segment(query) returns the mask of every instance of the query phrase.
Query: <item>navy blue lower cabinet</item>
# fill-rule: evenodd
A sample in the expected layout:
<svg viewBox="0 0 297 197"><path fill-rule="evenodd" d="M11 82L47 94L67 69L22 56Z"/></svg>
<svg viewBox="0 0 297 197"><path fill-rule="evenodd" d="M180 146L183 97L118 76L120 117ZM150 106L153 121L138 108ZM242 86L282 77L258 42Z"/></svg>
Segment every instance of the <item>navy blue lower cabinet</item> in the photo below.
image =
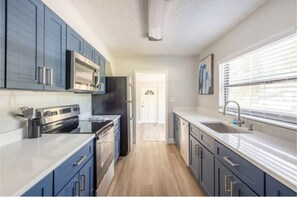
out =
<svg viewBox="0 0 297 197"><path fill-rule="evenodd" d="M44 53L43 55L44 32L44 4L39 0L7 0L7 67L6 72L7 76L6 81L6 88L43 90L42 75L43 61Z"/></svg>
<svg viewBox="0 0 297 197"><path fill-rule="evenodd" d="M199 170L198 163L199 165L198 150L199 142L191 135L190 134L189 149L189 159L190 157L189 165L190 169L192 172L197 181L199 181Z"/></svg>
<svg viewBox="0 0 297 197"><path fill-rule="evenodd" d="M94 190L94 157L92 157L84 166L79 172L80 181L81 187L81 193L80 191L81 196L93 196L95 191Z"/></svg>
<svg viewBox="0 0 297 197"><path fill-rule="evenodd" d="M81 183L79 179L79 175L77 173L63 188L58 194L57 196L80 196L81 188Z"/></svg>
<svg viewBox="0 0 297 197"><path fill-rule="evenodd" d="M200 144L197 149L198 149L199 167L199 173L197 174L200 174L199 179L199 181L201 185L204 190L208 195L212 196L215 194L214 187L214 155L203 146Z"/></svg>
<svg viewBox="0 0 297 197"><path fill-rule="evenodd" d="M215 158L215 195L218 196L257 196L257 194L252 190L237 177L226 167L219 161Z"/></svg>
<svg viewBox="0 0 297 197"><path fill-rule="evenodd" d="M66 87L66 28L66 23L47 7L45 5L45 25L44 32L45 30L44 37L44 56L45 78L45 83L44 90L58 90L63 91Z"/></svg>
<svg viewBox="0 0 297 197"><path fill-rule="evenodd" d="M52 172L35 185L22 195L25 196L53 196L53 174Z"/></svg>
<svg viewBox="0 0 297 197"><path fill-rule="evenodd" d="M174 121L174 137L175 143L178 149L180 149L180 138L181 130L180 123L176 121Z"/></svg>
<svg viewBox="0 0 297 197"><path fill-rule="evenodd" d="M297 196L297 193L292 190L281 183L269 175L266 174L266 196Z"/></svg>
<svg viewBox="0 0 297 197"><path fill-rule="evenodd" d="M1 8L0 15L0 50L0 86L1 88L5 86L5 64L4 66L5 62L4 58L5 50L5 18L6 12L5 5L6 1L5 0L1 0L0 3L0 10Z"/></svg>

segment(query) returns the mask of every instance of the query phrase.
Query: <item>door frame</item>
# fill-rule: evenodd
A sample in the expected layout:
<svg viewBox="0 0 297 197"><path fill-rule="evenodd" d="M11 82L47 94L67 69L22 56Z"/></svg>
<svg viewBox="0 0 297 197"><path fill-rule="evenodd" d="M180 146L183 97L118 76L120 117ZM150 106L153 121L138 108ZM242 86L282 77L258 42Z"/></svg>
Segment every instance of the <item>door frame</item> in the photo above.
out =
<svg viewBox="0 0 297 197"><path fill-rule="evenodd" d="M138 93L137 88L138 90L137 78L137 74L143 73L148 74L164 74L165 76L165 103L166 101L165 108L165 123L166 143L170 143L169 134L168 126L169 122L169 88L168 71L162 70L134 70L133 77L133 82L134 86L133 97L135 101L133 104L133 109L136 119L135 117L134 125L133 142L136 143L137 143L137 130L138 118L139 116L137 108L138 99Z"/></svg>

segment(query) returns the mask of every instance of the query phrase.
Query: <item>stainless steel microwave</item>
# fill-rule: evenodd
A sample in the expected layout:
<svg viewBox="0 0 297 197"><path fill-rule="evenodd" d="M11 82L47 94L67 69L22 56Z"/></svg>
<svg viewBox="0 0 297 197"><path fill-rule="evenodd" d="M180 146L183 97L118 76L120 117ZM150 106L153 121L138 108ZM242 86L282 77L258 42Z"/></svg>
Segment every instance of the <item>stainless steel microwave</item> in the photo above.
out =
<svg viewBox="0 0 297 197"><path fill-rule="evenodd" d="M73 51L67 51L66 54L66 87L68 91L81 92L94 92L99 90L100 82L100 66L95 63L77 52Z"/></svg>

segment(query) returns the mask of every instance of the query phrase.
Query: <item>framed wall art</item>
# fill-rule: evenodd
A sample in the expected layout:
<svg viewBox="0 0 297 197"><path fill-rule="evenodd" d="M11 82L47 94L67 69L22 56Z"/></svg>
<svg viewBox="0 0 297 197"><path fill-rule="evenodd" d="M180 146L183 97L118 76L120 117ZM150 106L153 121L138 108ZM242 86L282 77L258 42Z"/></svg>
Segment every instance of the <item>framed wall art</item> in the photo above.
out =
<svg viewBox="0 0 297 197"><path fill-rule="evenodd" d="M198 77L198 94L201 95L206 95L213 94L213 79L214 55L212 54L210 54L199 62Z"/></svg>

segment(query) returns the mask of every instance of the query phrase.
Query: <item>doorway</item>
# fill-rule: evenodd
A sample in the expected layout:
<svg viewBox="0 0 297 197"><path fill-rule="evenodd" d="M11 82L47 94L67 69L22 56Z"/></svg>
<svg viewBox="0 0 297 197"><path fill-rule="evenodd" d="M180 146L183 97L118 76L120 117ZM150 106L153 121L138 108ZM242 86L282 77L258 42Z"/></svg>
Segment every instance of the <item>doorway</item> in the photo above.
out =
<svg viewBox="0 0 297 197"><path fill-rule="evenodd" d="M136 142L150 142L154 141L159 142L165 142L167 138L167 72L149 72L139 71L135 72L136 96L136 130L135 134Z"/></svg>

